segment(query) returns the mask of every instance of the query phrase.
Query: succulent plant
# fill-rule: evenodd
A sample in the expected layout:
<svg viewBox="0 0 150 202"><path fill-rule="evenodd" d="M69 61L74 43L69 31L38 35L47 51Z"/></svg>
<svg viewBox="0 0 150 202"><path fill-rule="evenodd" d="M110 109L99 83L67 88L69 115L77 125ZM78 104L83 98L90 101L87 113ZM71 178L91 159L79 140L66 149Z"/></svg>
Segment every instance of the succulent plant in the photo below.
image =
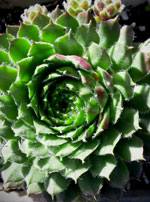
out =
<svg viewBox="0 0 150 202"><path fill-rule="evenodd" d="M44 6L37 5L25 10L20 26L7 26L5 34L0 34L0 88L1 92L0 101L0 134L2 175L5 190L9 190L24 187L29 195L42 192L50 195L54 201L99 201L99 193L114 200L120 196L125 187L133 168L140 168L143 160L143 140L149 137L150 129L150 82L149 75L150 69L149 40L135 49L133 42L132 27L124 26L120 28L117 17L96 24L95 18L89 10L81 12L75 17L67 12L57 8L49 14ZM70 6L76 1L67 1Z"/></svg>

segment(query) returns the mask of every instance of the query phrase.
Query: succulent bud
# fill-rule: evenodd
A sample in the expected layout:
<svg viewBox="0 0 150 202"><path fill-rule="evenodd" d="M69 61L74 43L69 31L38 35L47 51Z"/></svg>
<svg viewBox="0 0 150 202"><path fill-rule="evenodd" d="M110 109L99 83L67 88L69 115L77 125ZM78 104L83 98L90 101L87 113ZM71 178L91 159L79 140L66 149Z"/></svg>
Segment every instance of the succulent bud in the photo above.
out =
<svg viewBox="0 0 150 202"><path fill-rule="evenodd" d="M68 1L63 3L64 5L65 10L69 12L67 13L69 13L74 16L78 15L78 13L85 11L89 9L91 5L91 0L66 0Z"/></svg>
<svg viewBox="0 0 150 202"><path fill-rule="evenodd" d="M112 18L113 17L114 17L119 14L120 14L124 7L124 5L120 3L122 2L119 0L95 0L94 5L94 12L96 16L95 17L96 21L99 22L107 20Z"/></svg>

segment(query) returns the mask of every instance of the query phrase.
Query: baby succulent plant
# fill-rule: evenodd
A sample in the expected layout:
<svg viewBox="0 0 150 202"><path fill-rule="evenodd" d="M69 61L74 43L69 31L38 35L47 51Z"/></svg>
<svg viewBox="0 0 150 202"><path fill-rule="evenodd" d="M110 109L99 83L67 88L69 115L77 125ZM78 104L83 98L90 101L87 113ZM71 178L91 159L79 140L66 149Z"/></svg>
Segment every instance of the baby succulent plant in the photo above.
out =
<svg viewBox="0 0 150 202"><path fill-rule="evenodd" d="M139 175L138 171L141 167L144 150L143 140L149 139L150 127L150 40L138 46L134 46L133 39L132 26L120 26L118 22L117 10L112 16L107 9L109 3L114 9L121 8L120 1L95 1L93 6L90 1L78 1L72 0L64 3L65 10L56 9L49 13L44 6L36 5L31 7L24 12L19 26L6 26L6 33L0 35L0 121L1 173L4 184L4 190L25 188L28 195L42 192L54 201L74 202L85 201L99 201L101 196L116 200L120 197L132 173ZM100 17L103 3L110 18L102 18L101 22L96 22L94 12Z"/></svg>

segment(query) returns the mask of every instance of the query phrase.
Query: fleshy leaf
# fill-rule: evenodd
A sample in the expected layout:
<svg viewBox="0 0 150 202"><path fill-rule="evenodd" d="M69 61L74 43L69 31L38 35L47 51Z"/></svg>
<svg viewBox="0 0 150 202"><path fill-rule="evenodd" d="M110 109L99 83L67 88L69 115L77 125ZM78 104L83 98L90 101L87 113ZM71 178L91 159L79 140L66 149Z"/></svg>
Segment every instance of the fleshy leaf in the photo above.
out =
<svg viewBox="0 0 150 202"><path fill-rule="evenodd" d="M88 170L90 165L89 166L89 161L88 161L83 164L82 163L80 160L77 160L66 158L64 160L63 158L63 163L65 167L66 168L62 171L63 175L67 178L70 178L74 180L75 182L76 183L77 183L77 179L84 173Z"/></svg>
<svg viewBox="0 0 150 202"><path fill-rule="evenodd" d="M84 143L75 151L74 151L70 157L71 158L76 159L80 159L82 162L83 164L85 159L86 158L97 148L100 143L101 142L97 139L95 139L89 142L85 143Z"/></svg>
<svg viewBox="0 0 150 202"><path fill-rule="evenodd" d="M19 79L22 81L27 83L31 78L33 74L36 67L35 60L34 62L33 57L27 57L29 58L25 58L21 60L17 63L19 66Z"/></svg>
<svg viewBox="0 0 150 202"><path fill-rule="evenodd" d="M36 132L36 134L54 134L54 131L49 128L51 127L49 127L43 123L43 122L38 120L34 120L34 125Z"/></svg>
<svg viewBox="0 0 150 202"><path fill-rule="evenodd" d="M121 139L120 141L117 146L116 145L115 151L123 160L131 162L130 161L144 160L143 155L143 144L141 140L135 136L131 137L133 138L127 139L129 138Z"/></svg>
<svg viewBox="0 0 150 202"><path fill-rule="evenodd" d="M36 62L41 63L42 61L55 53L55 51L52 45L48 43L42 42L33 42L29 51L28 56L33 56L36 61Z"/></svg>
<svg viewBox="0 0 150 202"><path fill-rule="evenodd" d="M41 40L40 39L40 33L38 27L34 25L26 24L22 23L19 29L18 33L18 37L25 37L30 40L37 41Z"/></svg>
<svg viewBox="0 0 150 202"><path fill-rule="evenodd" d="M52 196L52 200L56 194L57 195L65 190L68 186L70 181L69 179L65 179L61 174L57 173L52 173L47 179L45 185L46 191Z"/></svg>
<svg viewBox="0 0 150 202"><path fill-rule="evenodd" d="M11 35L16 37L19 29L19 26L15 25L6 25L6 32L7 34L11 34Z"/></svg>
<svg viewBox="0 0 150 202"><path fill-rule="evenodd" d="M100 42L100 46L104 48L109 48L118 40L119 36L119 32L120 32L119 30L118 17L116 18L101 22L99 25L99 30L98 34L99 32Z"/></svg>
<svg viewBox="0 0 150 202"><path fill-rule="evenodd" d="M4 117L7 117L8 120L16 120L17 114L17 107L16 107L14 102L11 96L9 95L2 95L4 96L0 96L0 110L3 115L4 113Z"/></svg>
<svg viewBox="0 0 150 202"><path fill-rule="evenodd" d="M5 50L8 51L9 47L9 39L13 39L14 37L12 35L8 34L0 34L0 49L4 50L5 52Z"/></svg>
<svg viewBox="0 0 150 202"><path fill-rule="evenodd" d="M113 187L117 188L124 189L125 186L129 178L129 173L128 169L124 163L122 162L124 161L119 160L116 167L113 171L110 176L110 180L109 184Z"/></svg>
<svg viewBox="0 0 150 202"><path fill-rule="evenodd" d="M63 26L69 28L67 29L72 29L72 33L73 31L74 33L79 25L78 21L74 17L70 15L66 12L67 13L64 13L60 16L57 18L56 23Z"/></svg>
<svg viewBox="0 0 150 202"><path fill-rule="evenodd" d="M123 108L123 101L122 96L119 92L115 92L117 93L114 93L111 103L110 108L110 118L111 120L114 124L117 123L117 122L121 115Z"/></svg>
<svg viewBox="0 0 150 202"><path fill-rule="evenodd" d="M128 100L132 98L133 94L133 86L135 85L132 80L128 73L129 72L121 71L123 72L119 72L115 74L114 73L113 80L115 89L116 87L119 90L126 100Z"/></svg>
<svg viewBox="0 0 150 202"><path fill-rule="evenodd" d="M14 138L14 134L11 128L11 123L6 120L0 119L0 137L4 138L4 140L13 139Z"/></svg>
<svg viewBox="0 0 150 202"><path fill-rule="evenodd" d="M114 149L119 140L120 140L121 136L121 135L116 129L112 128L110 129L109 129L103 132L100 137L100 141L101 141L99 146L96 150L96 154L101 155L114 154Z"/></svg>
<svg viewBox="0 0 150 202"><path fill-rule="evenodd" d="M28 94L27 87L20 81L16 81L16 82L12 84L9 90L9 93L11 93L11 95L13 98L16 104L19 105L24 102L28 102ZM19 97L18 95L19 93Z"/></svg>
<svg viewBox="0 0 150 202"><path fill-rule="evenodd" d="M10 161L18 163L22 163L26 160L26 156L18 149L18 142L15 140L10 140L3 146L2 150L2 154L5 162Z"/></svg>
<svg viewBox="0 0 150 202"><path fill-rule="evenodd" d="M48 16L44 15L40 14L42 13L37 13L39 14L35 16L32 22L32 24L37 25L41 30L43 28L49 23L50 19Z"/></svg>
<svg viewBox="0 0 150 202"><path fill-rule="evenodd" d="M46 170L48 173L61 171L62 169L63 171L64 167L63 163L59 160L60 159L54 156L50 156L46 158L36 159L34 163L34 164L38 169L42 170Z"/></svg>
<svg viewBox="0 0 150 202"><path fill-rule="evenodd" d="M64 28L64 27L61 26L53 23L52 21L51 23L50 23L45 27L43 29L41 33L41 37L42 41L47 42L53 44L54 44L55 40L59 37L64 35L66 32Z"/></svg>
<svg viewBox="0 0 150 202"><path fill-rule="evenodd" d="M99 43L99 37L95 29L96 28L92 26L91 22L88 24L84 24L79 27L76 32L75 35L76 40L80 43L85 47L90 47L88 46L92 43L91 42Z"/></svg>
<svg viewBox="0 0 150 202"><path fill-rule="evenodd" d="M31 166L31 168L28 173L25 177L25 182L26 180L27 187L33 184L33 183L37 183L43 181L45 179L46 175L46 171L43 171L38 169L33 166ZM28 193L28 190L27 191Z"/></svg>
<svg viewBox="0 0 150 202"><path fill-rule="evenodd" d="M8 162L3 168L2 173L2 177L4 181L4 189L7 190L11 189L11 188L15 189L22 186L24 178L23 174L22 173L23 164L20 164L13 162L12 163Z"/></svg>
<svg viewBox="0 0 150 202"><path fill-rule="evenodd" d="M83 52L83 48L73 37L71 33L71 31L70 31L65 35L63 36L58 38L55 42L55 46L56 50L59 54L68 55L73 55L82 56Z"/></svg>
<svg viewBox="0 0 150 202"><path fill-rule="evenodd" d="M58 137L57 136L52 134L53 135L49 134L48 135L40 134L42 135L38 135L37 139L39 139L37 140L46 146L49 146L47 147L52 146L58 146L63 144L67 142L67 139L65 139Z"/></svg>
<svg viewBox="0 0 150 202"><path fill-rule="evenodd" d="M83 193L87 194L87 195L91 194L89 195L97 195L101 189L103 185L103 181L102 179L97 177L93 177L90 173L91 172L87 172L81 176L78 180L79 186Z"/></svg>
<svg viewBox="0 0 150 202"><path fill-rule="evenodd" d="M125 108L122 113L121 117L118 122L117 125L118 130L121 132L122 132L122 136L127 137L131 137L133 133L137 131L139 128L140 130L139 121L139 115L138 111L132 110L134 109Z"/></svg>
<svg viewBox="0 0 150 202"><path fill-rule="evenodd" d="M137 109L141 112L144 112L149 110L150 108L150 101L149 103L150 97L150 86L148 85L136 85L134 89L134 96L130 101L129 106L131 106L136 109Z"/></svg>
<svg viewBox="0 0 150 202"><path fill-rule="evenodd" d="M25 139L21 145L20 143L20 147L21 151L27 155L27 157L32 157L30 156L34 157L43 156L41 157L46 156L50 153L50 152L48 148L47 148L42 144L38 142L33 142L29 140L26 139L26 141Z"/></svg>
<svg viewBox="0 0 150 202"><path fill-rule="evenodd" d="M17 38L13 40L10 43L10 49L9 51L11 59L16 63L20 60L27 57L28 52L31 46L29 42L29 41L24 38Z"/></svg>
<svg viewBox="0 0 150 202"><path fill-rule="evenodd" d="M16 121L12 127L13 132L14 130L15 136L19 136L19 137L35 141L36 139L36 135L34 130L30 127L26 125L23 121L19 120L17 121Z"/></svg>
<svg viewBox="0 0 150 202"><path fill-rule="evenodd" d="M16 80L17 74L17 70L13 68L2 65L0 67L0 90L4 91L2 92L7 92L7 91L12 83Z"/></svg>
<svg viewBox="0 0 150 202"><path fill-rule="evenodd" d="M97 155L91 157L92 165L91 171L92 173L93 174L100 177L104 177L108 179L109 181L110 175L116 166L116 161L114 157L115 156L110 155L100 156L95 156Z"/></svg>
<svg viewBox="0 0 150 202"><path fill-rule="evenodd" d="M0 50L0 64L4 63L8 63L9 65L10 62L8 53L2 50Z"/></svg>
<svg viewBox="0 0 150 202"><path fill-rule="evenodd" d="M54 155L59 157L62 158L69 155L79 147L81 143L80 142L74 143L72 143L68 142L64 144L59 146L60 147L53 147L53 153L56 154Z"/></svg>
<svg viewBox="0 0 150 202"><path fill-rule="evenodd" d="M101 48L101 46L93 42L88 49L88 53L90 62L91 62L94 67L94 68L98 66L105 70L106 70L110 67L111 63L110 59L104 48Z"/></svg>

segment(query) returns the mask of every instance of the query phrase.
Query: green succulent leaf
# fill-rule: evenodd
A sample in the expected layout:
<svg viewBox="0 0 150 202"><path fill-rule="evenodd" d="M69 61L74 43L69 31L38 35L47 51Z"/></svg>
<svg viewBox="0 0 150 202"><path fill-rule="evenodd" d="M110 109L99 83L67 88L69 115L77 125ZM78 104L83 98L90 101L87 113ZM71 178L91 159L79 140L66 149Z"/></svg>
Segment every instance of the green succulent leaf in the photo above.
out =
<svg viewBox="0 0 150 202"><path fill-rule="evenodd" d="M48 24L50 20L51 19L47 16L40 13L38 13L37 17L36 15L32 22L32 24L36 25L41 29L45 27L47 24L48 26Z"/></svg>
<svg viewBox="0 0 150 202"><path fill-rule="evenodd" d="M41 40L40 39L40 33L38 27L34 25L31 25L22 23L19 29L18 33L18 37L25 37L30 40L37 41Z"/></svg>
<svg viewBox="0 0 150 202"><path fill-rule="evenodd" d="M143 155L143 144L142 142L138 137L134 136L132 138L128 139L129 138L121 139L115 149L115 153L116 151L117 153L120 157L126 161L131 162L129 161L133 161L144 160Z"/></svg>
<svg viewBox="0 0 150 202"><path fill-rule="evenodd" d="M91 195L97 195L101 189L103 184L103 180L102 179L97 177L93 177L90 173L91 172L87 172L81 176L81 179L80 177L78 181L79 185L79 186L84 193L88 195L90 194Z"/></svg>
<svg viewBox="0 0 150 202"><path fill-rule="evenodd" d="M60 54L67 55L73 55L82 56L83 54L83 49L82 45L79 44L74 38L71 33L71 31L68 32L68 33L63 36L56 39L55 44L56 51Z"/></svg>
<svg viewBox="0 0 150 202"><path fill-rule="evenodd" d="M28 52L31 46L30 42L27 39L23 38L15 38L17 39L13 39L10 43L10 48L9 52L10 56L14 63L16 63L22 59L25 59L23 58L27 57ZM23 47L25 48L22 48Z"/></svg>
<svg viewBox="0 0 150 202"><path fill-rule="evenodd" d="M6 63L10 63L10 61L8 53L4 52L6 51L0 50L0 64Z"/></svg>
<svg viewBox="0 0 150 202"><path fill-rule="evenodd" d="M109 184L113 187L123 189L127 182L129 178L129 171L127 167L123 162L124 161L118 160L117 166L116 167L113 171L110 176L110 180Z"/></svg>
<svg viewBox="0 0 150 202"><path fill-rule="evenodd" d="M42 29L41 37L42 41L47 42L53 44L54 44L56 39L59 37L63 36L66 32L67 31L63 28L65 27L63 27L52 22L50 23L45 27Z"/></svg>
<svg viewBox="0 0 150 202"><path fill-rule="evenodd" d="M9 49L9 39L13 39L14 37L12 35L8 34L0 34L0 49L6 51L10 50Z"/></svg>
<svg viewBox="0 0 150 202"><path fill-rule="evenodd" d="M6 33L11 35L15 37L16 37L19 29L19 26L15 25L6 25Z"/></svg>
<svg viewBox="0 0 150 202"><path fill-rule="evenodd" d="M9 88L14 81L16 80L17 74L17 70L13 68L3 65L0 65L0 90L4 92L8 92L6 91L10 89Z"/></svg>
<svg viewBox="0 0 150 202"><path fill-rule="evenodd" d="M121 133L122 131L122 136L127 137L131 137L133 133L134 133L138 130L141 129L139 125L139 115L138 111L136 111L133 109L125 108L123 112L122 113L121 117L117 124L117 128L118 128ZM123 127L125 123L125 125L127 126Z"/></svg>
<svg viewBox="0 0 150 202"><path fill-rule="evenodd" d="M115 156L110 155L100 156L93 155L91 158L92 164L93 165L91 169L92 174L96 176L107 178L108 180L110 179L110 175L116 166L116 161L114 157Z"/></svg>
<svg viewBox="0 0 150 202"><path fill-rule="evenodd" d="M79 160L66 158L64 160L63 158L63 163L65 167L64 171L62 171L62 173L66 178L70 178L74 180L75 182L76 183L77 183L77 179L84 173L87 171L88 171L89 167L90 167L89 162L90 161L85 161L87 162L83 163Z"/></svg>
<svg viewBox="0 0 150 202"><path fill-rule="evenodd" d="M12 139L14 138L14 134L11 128L11 123L8 121L4 119L0 119L0 129L1 127L0 133L0 137L4 138L5 140Z"/></svg>
<svg viewBox="0 0 150 202"><path fill-rule="evenodd" d="M116 128L113 128L109 129L102 133L101 135L100 142L101 140L100 144L96 150L96 154L99 155L114 154L114 149L117 144L121 138L121 136L120 132L115 129Z"/></svg>
<svg viewBox="0 0 150 202"><path fill-rule="evenodd" d="M2 149L2 154L5 162L10 161L18 163L21 163L25 161L26 160L26 156L19 150L18 149L18 142L15 140L9 140L4 146Z"/></svg>
<svg viewBox="0 0 150 202"><path fill-rule="evenodd" d="M73 33L75 32L79 25L78 21L72 16L70 15L66 12L67 13L64 13L57 18L56 23L63 26L69 28L67 29L71 29Z"/></svg>
<svg viewBox="0 0 150 202"><path fill-rule="evenodd" d="M15 189L22 186L24 178L24 177L22 173L23 164L12 162L11 164L11 162L7 162L3 168L2 173L2 177L4 181L4 189L7 190L12 189L10 188Z"/></svg>
<svg viewBox="0 0 150 202"><path fill-rule="evenodd" d="M65 179L60 173L52 173L47 179L45 185L46 191L52 196L52 200L56 194L57 195L65 190L68 186L70 181L69 179Z"/></svg>

